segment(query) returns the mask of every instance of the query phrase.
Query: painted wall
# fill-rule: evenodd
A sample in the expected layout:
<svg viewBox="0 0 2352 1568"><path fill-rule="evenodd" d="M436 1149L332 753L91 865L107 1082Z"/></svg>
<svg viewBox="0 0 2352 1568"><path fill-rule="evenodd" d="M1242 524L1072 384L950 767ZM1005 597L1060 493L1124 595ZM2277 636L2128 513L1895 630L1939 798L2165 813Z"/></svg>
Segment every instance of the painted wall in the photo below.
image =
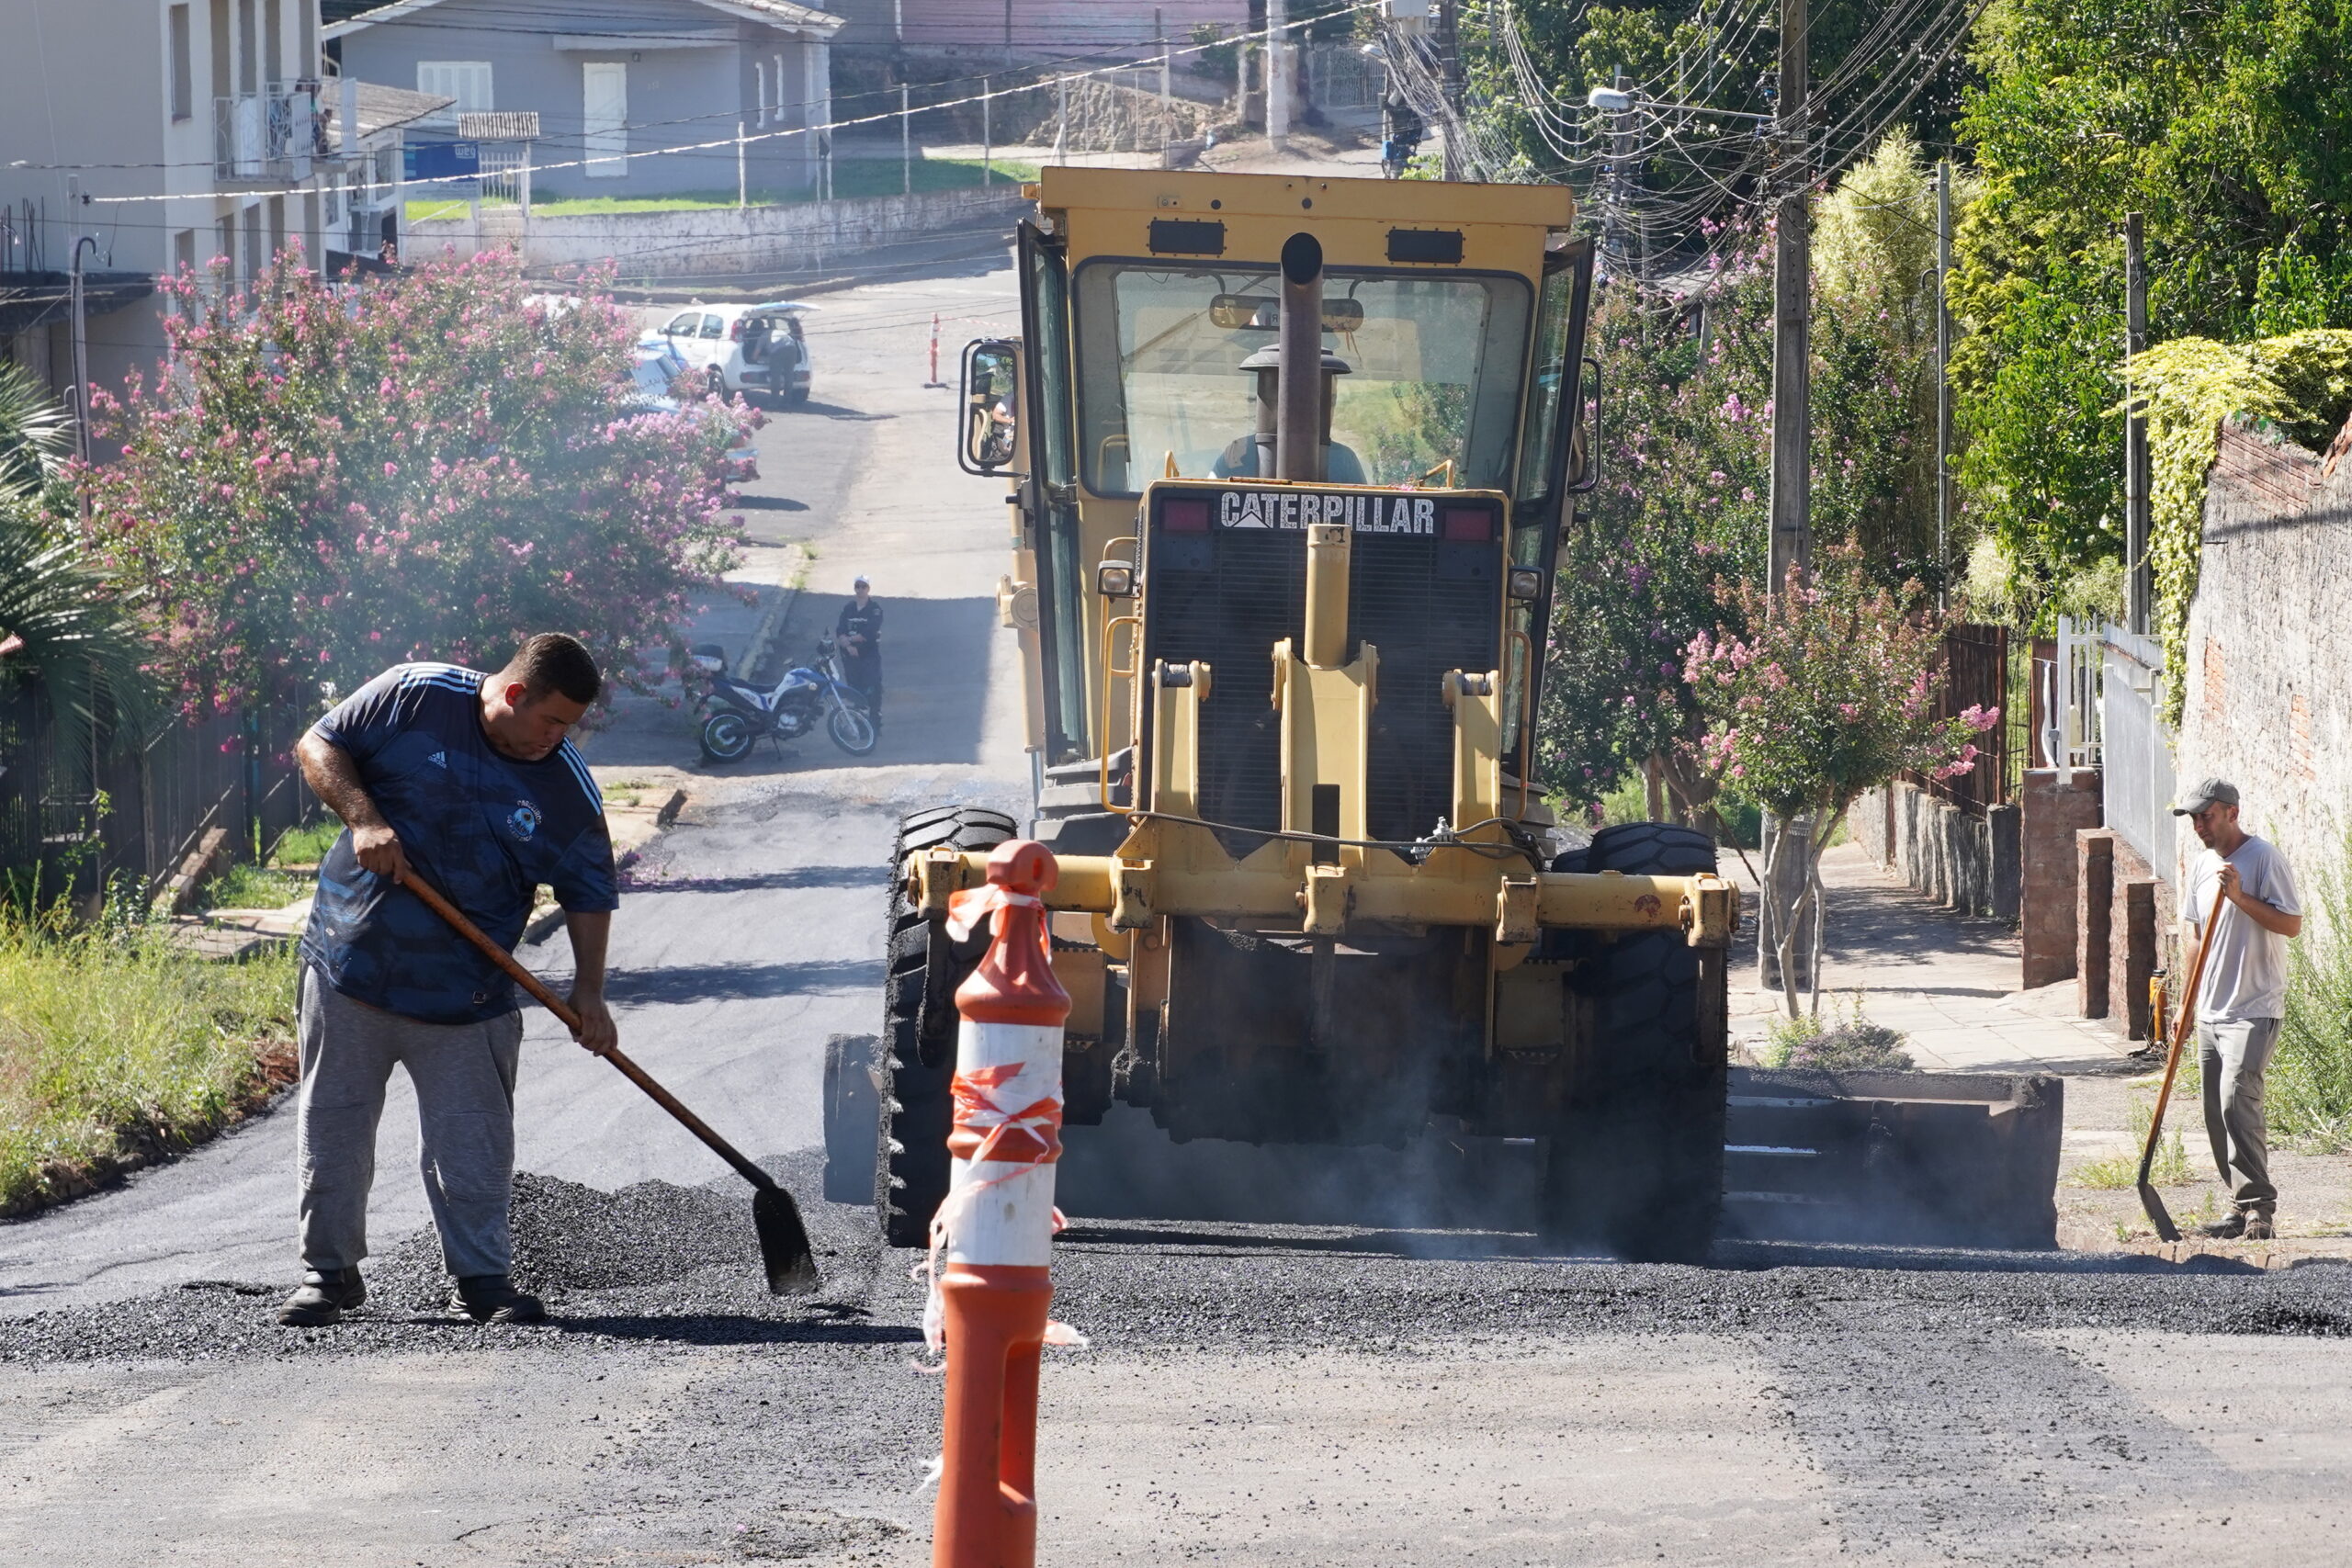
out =
<svg viewBox="0 0 2352 1568"><path fill-rule="evenodd" d="M340 37L344 69L361 79L416 90L420 62L482 62L491 65L492 109L537 112L543 138L533 150L535 199L734 191L737 182L736 129L740 123L752 139L745 152L747 181L754 190L804 189L815 177L813 138L799 128L824 121L829 93L826 45L686 0L572 0L524 27L511 3L495 0L446 0L405 20L373 25ZM639 155L656 149L695 148L628 158L620 175L593 174L584 167L585 64L616 63L626 68L627 150ZM718 40L673 48L679 34ZM646 34L641 49L607 35ZM455 132L418 129L413 140ZM782 93L774 81L781 56Z"/></svg>

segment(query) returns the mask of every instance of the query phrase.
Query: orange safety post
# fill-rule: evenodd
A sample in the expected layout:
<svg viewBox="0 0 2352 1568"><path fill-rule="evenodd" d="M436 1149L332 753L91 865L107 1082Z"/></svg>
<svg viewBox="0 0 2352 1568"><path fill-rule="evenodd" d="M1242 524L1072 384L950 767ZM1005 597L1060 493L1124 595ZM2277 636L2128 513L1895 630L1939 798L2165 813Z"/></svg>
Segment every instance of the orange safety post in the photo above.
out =
<svg viewBox="0 0 2352 1568"><path fill-rule="evenodd" d="M929 378L924 384L927 389L940 389L946 385L940 379L939 366L939 356L942 321L940 314L935 310L931 327L929 345Z"/></svg>
<svg viewBox="0 0 2352 1568"><path fill-rule="evenodd" d="M1056 859L1041 843L1016 840L997 847L988 863L988 886L956 894L951 901L950 930L967 932L991 913L995 919L989 951L955 996L960 1017L949 1194L933 1223L933 1244L945 1346L945 1411L942 1479L935 1512L933 1568L1031 1568L1035 1559L1036 1518L1034 1481L1039 1364L1048 1325L1055 1170L1060 1154L1062 1035L1071 1001L1052 970L1044 895L1058 878Z"/></svg>

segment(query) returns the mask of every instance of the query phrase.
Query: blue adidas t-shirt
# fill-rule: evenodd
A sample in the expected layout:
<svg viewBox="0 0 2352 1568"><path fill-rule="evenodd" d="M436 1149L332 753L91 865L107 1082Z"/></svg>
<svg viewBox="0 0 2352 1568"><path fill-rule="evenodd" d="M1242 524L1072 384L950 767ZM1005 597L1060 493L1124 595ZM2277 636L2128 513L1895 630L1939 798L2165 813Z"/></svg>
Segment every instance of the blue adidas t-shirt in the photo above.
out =
<svg viewBox="0 0 2352 1568"><path fill-rule="evenodd" d="M519 941L538 886L548 885L568 912L598 912L616 908L616 879L600 793L568 739L537 763L511 759L494 750L479 715L482 673L447 664L416 663L392 667L336 705L311 731L353 758L363 785L399 838L409 863L501 946L511 950ZM512 982L422 901L359 864L346 829L322 861L316 901L301 943L302 955L341 994L404 1017L435 1023L477 1022L514 1010Z"/></svg>

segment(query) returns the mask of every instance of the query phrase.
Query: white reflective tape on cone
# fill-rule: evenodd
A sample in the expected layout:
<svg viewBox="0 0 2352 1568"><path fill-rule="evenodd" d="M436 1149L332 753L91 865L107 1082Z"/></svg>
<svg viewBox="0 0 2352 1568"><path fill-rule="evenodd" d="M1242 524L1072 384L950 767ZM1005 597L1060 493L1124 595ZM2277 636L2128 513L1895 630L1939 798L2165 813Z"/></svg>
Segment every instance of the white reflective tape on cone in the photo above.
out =
<svg viewBox="0 0 2352 1568"><path fill-rule="evenodd" d="M1014 1158L953 1159L942 1256L950 1264L1045 1267L1050 1263L1061 1112L1062 1029L1057 1025L963 1021L959 1026L956 1130L981 1136L980 1153L1004 1153Z"/></svg>

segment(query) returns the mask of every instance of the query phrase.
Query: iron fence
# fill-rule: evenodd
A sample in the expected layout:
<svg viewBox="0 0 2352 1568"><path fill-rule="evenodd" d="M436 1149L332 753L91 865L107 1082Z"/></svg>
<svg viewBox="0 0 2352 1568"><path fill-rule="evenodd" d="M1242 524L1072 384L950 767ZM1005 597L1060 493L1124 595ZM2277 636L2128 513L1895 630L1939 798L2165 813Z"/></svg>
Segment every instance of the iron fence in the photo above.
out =
<svg viewBox="0 0 2352 1568"><path fill-rule="evenodd" d="M300 779L290 750L304 726L291 716L227 716L169 727L143 747L120 745L102 726L87 756L72 753L47 696L38 685L19 685L0 695L0 868L12 897L46 902L62 895L90 914L119 873L135 880L151 899L209 829L223 828L237 860L262 859L286 832L315 816L318 808Z"/></svg>
<svg viewBox="0 0 2352 1568"><path fill-rule="evenodd" d="M1993 625L1957 622L1944 628L1939 655L1941 683L1937 701L1938 717L1955 717L1970 707L2002 710L2004 719L1976 738L1977 754L1971 771L1949 778L1908 777L1934 795L1981 818L1990 807L2007 803L2012 781L2011 675L2007 627Z"/></svg>

